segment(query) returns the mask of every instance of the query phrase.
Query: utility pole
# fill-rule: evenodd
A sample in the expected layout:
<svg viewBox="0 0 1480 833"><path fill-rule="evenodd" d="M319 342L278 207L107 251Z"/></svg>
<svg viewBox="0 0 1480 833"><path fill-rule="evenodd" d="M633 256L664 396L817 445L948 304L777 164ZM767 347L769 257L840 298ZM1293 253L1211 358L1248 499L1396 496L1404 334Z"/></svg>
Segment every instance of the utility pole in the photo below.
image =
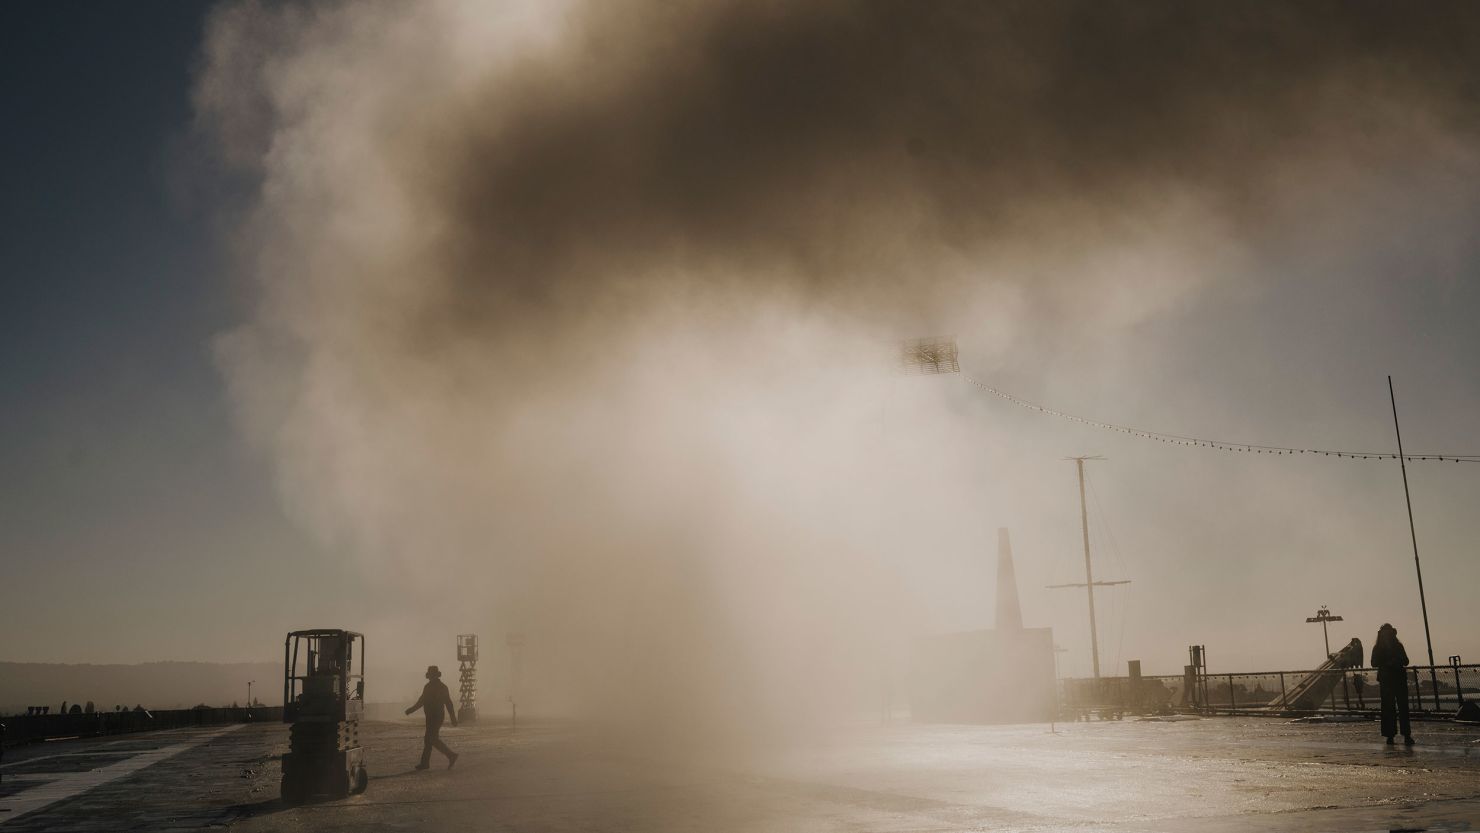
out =
<svg viewBox="0 0 1480 833"><path fill-rule="evenodd" d="M1332 655L1329 646L1328 623L1332 621L1343 621L1343 617L1336 615L1332 615L1328 607L1323 605L1318 610L1316 616L1306 618L1306 623L1315 623L1320 622L1323 626L1323 634L1325 645L1327 659L1329 660Z"/></svg>
<svg viewBox="0 0 1480 833"><path fill-rule="evenodd" d="M1410 493L1406 473L1406 459L1403 451L1394 390L1391 375L1387 376L1398 448L1398 455L1404 488L1410 532L1425 632L1432 687L1432 692L1437 710L1438 697L1437 678L1434 655L1424 592L1421 568L1416 540L1416 530L1413 518Z"/></svg>
<svg viewBox="0 0 1480 833"><path fill-rule="evenodd" d="M1088 460L1105 460L1101 455L1064 458L1076 462L1081 508L1081 517L1086 579L1086 583L1075 583L1048 585L1050 589L1073 587L1085 587L1087 591L1092 657L1093 677L1100 678L1100 668L1094 598L1094 587L1128 584L1130 580L1108 581L1094 581L1090 554L1085 487L1084 462Z"/></svg>

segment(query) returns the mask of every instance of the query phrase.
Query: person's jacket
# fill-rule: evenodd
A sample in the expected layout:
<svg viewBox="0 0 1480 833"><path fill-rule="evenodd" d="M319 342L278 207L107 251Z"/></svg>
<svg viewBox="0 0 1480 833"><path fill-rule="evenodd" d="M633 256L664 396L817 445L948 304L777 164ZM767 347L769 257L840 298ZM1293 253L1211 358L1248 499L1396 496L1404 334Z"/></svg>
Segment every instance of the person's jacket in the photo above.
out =
<svg viewBox="0 0 1480 833"><path fill-rule="evenodd" d="M1390 641L1380 640L1374 645L1371 658L1373 666L1378 669L1378 678L1380 683L1399 682L1405 682L1406 673L1405 669L1410 663L1404 647L1400 641L1394 639Z"/></svg>
<svg viewBox="0 0 1480 833"><path fill-rule="evenodd" d="M451 700L448 687L438 679L431 679L424 687L422 695L411 708L411 712L424 707L427 723L441 723L443 719L443 709L456 723L456 715L454 706Z"/></svg>

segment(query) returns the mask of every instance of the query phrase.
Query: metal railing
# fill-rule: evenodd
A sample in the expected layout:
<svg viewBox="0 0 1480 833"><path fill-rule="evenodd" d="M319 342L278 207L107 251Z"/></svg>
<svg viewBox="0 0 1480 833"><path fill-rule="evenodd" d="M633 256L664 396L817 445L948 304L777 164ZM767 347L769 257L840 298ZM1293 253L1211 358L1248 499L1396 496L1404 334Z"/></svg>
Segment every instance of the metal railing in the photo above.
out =
<svg viewBox="0 0 1480 833"><path fill-rule="evenodd" d="M1064 710L1070 714L1098 713L1109 716L1125 713L1190 712L1210 714L1366 714L1379 712L1381 701L1376 668L1197 674L1060 680L1060 695ZM1480 701L1480 665L1413 666L1405 670L1410 710L1415 716L1444 717L1455 713L1463 701ZM1291 702L1291 697L1302 685L1314 695Z"/></svg>
<svg viewBox="0 0 1480 833"><path fill-rule="evenodd" d="M147 731L252 722L279 723L282 719L282 707L250 707L181 709L146 711L141 709L72 714L19 715L0 718L5 727L4 745L9 746L64 737L89 737Z"/></svg>

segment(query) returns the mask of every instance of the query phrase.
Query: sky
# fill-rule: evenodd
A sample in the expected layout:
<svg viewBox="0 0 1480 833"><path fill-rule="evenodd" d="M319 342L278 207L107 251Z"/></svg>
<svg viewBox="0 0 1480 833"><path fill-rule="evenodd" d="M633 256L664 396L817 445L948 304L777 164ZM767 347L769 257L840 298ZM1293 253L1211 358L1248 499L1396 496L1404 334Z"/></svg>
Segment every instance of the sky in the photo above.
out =
<svg viewBox="0 0 1480 833"><path fill-rule="evenodd" d="M6 565L0 600L14 636L6 640L7 661L136 662L164 659L237 660L275 657L275 639L262 635L317 618L302 608L314 603L313 582L344 581L326 552L284 518L263 462L248 455L235 437L209 340L239 316L239 293L222 274L212 219L182 191L178 151L189 132L191 74L208 5L149 3L132 6L39 3L10 5L4 12L3 94L9 127L0 138L7 163L0 195L5 231L0 240L5 303L0 314L0 427L0 547ZM351 570L347 586L360 589Z"/></svg>
<svg viewBox="0 0 1480 833"><path fill-rule="evenodd" d="M1255 455L1165 445L1053 419L979 392L961 377L890 374L896 339L953 334L967 374L1025 399L1098 420L1225 441L1380 452L1395 450L1386 376L1394 376L1407 451L1479 454L1479 77L1470 65L1480 14L1463 4L1204 8L1199 15L1173 4L821 5L478 3L13 5L5 9L3 170L0 334L0 608L26 638L5 640L4 661L270 660L291 627L357 627L397 672L450 658L453 633L534 632L551 698L732 704L841 689L899 658L916 634L990 626L997 527L1011 529L1026 624L1053 627L1065 674L1090 670L1083 593L1043 587L1083 579L1077 483L1068 456L1090 453L1090 528L1097 578L1132 580L1098 595L1102 664L1176 674L1189 644L1206 644L1215 671L1282 670L1320 662L1320 634L1303 620L1323 604L1346 618L1333 643L1394 623L1415 659L1425 650L1401 475L1395 462ZM1480 655L1469 589L1480 580L1473 501L1480 464L1413 462L1408 470L1437 658Z"/></svg>

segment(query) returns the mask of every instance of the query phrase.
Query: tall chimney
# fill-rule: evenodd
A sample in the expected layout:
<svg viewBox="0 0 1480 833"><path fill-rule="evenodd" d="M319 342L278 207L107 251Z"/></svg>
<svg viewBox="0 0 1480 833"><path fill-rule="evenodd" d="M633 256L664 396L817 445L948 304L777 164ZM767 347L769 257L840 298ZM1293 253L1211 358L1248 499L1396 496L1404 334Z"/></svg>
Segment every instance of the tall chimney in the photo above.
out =
<svg viewBox="0 0 1480 833"><path fill-rule="evenodd" d="M1008 529L999 527L998 534L999 548L997 570L996 605L996 629L1001 630L1020 630L1023 626Z"/></svg>

